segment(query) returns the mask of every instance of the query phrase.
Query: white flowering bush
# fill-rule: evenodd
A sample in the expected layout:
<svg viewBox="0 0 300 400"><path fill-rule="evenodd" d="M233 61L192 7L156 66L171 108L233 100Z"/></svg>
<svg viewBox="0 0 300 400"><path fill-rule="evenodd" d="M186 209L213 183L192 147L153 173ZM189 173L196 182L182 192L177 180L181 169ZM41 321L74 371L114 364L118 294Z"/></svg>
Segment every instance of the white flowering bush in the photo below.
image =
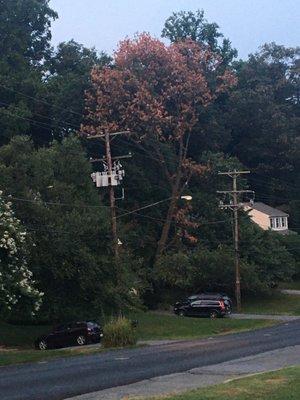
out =
<svg viewBox="0 0 300 400"><path fill-rule="evenodd" d="M27 261L28 253L28 241L27 234L20 221L15 216L13 211L11 202L4 200L2 191L0 191L0 306L1 314L12 314L16 311L29 311L33 316L39 309L42 302L43 293L36 289L32 273L28 267Z"/></svg>

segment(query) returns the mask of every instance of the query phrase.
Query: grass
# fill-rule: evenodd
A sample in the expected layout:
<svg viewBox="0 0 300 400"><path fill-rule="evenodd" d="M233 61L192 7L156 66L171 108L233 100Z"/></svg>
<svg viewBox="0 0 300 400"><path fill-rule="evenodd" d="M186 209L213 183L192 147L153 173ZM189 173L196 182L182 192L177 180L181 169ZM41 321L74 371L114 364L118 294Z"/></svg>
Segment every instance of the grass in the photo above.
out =
<svg viewBox="0 0 300 400"><path fill-rule="evenodd" d="M263 314L277 314L296 315L300 315L300 296L296 295L287 295L276 292L269 296L262 298L254 298L246 300L243 304L242 312L250 313Z"/></svg>
<svg viewBox="0 0 300 400"><path fill-rule="evenodd" d="M138 320L137 336L139 340L178 339L207 337L213 335L231 333L239 331L254 329L272 325L274 321L256 320L240 320L222 319L212 320L204 318L183 318L167 315L160 315L152 312L144 313L143 312L131 314L130 318ZM17 363L42 361L53 358L95 353L101 351L101 347L89 347L55 350L50 350L43 352L33 349L33 342L37 336L50 330L50 326L18 326L6 324L0 324L0 366Z"/></svg>
<svg viewBox="0 0 300 400"><path fill-rule="evenodd" d="M269 373L260 374L246 378L239 379L228 383L209 387L209 388L195 390L184 393L180 395L175 395L151 398L157 400L161 399L166 400L254 400L300 400L300 367L292 367Z"/></svg>
<svg viewBox="0 0 300 400"><path fill-rule="evenodd" d="M26 349L32 348L34 340L39 336L50 331L52 327L45 325L35 325L29 326L25 325L12 325L4 323L0 325L0 346L3 345L9 347L18 347Z"/></svg>
<svg viewBox="0 0 300 400"><path fill-rule="evenodd" d="M94 348L86 347L79 348L51 350L44 352L32 349L24 350L17 349L9 350L11 349L0 350L0 366L22 363L31 362L38 362L45 361L50 359L80 355L85 355L99 352L104 350L99 347Z"/></svg>
<svg viewBox="0 0 300 400"><path fill-rule="evenodd" d="M138 319L138 325L137 332L139 340L177 339L194 338L199 338L214 335L254 329L272 325L274 321L256 320L236 320L227 318L221 319L211 320L208 318L191 318L179 317L171 315L161 315L157 313L150 312L146 313L138 313L130 315L131 319Z"/></svg>
<svg viewBox="0 0 300 400"><path fill-rule="evenodd" d="M280 284L280 289L287 289L296 290L300 290L300 280L296 281L290 282L287 282Z"/></svg>

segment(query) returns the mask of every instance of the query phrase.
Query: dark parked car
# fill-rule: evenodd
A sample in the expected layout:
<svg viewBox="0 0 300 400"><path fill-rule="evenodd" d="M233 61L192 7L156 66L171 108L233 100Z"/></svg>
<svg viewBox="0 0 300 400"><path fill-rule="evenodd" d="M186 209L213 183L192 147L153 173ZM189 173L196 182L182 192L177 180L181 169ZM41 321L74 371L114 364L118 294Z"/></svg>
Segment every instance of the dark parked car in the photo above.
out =
<svg viewBox="0 0 300 400"><path fill-rule="evenodd" d="M226 295L217 293L201 293L196 295L191 296L180 302L177 302L174 306L174 313L181 316L208 316L211 318L223 317L231 313L231 302L230 298Z"/></svg>
<svg viewBox="0 0 300 400"><path fill-rule="evenodd" d="M231 299L227 294L223 293L204 292L202 293L200 293L197 295L199 299L203 299L220 300L224 301L225 306L227 311L227 315L231 313L233 304Z"/></svg>
<svg viewBox="0 0 300 400"><path fill-rule="evenodd" d="M50 348L54 348L63 347L70 345L77 345L81 346L90 343L95 343L100 341L103 336L103 332L100 326L93 322L74 322L66 324L60 325L54 328L53 331L47 334L43 335L36 339L35 343L35 347L40 350L45 350Z"/></svg>

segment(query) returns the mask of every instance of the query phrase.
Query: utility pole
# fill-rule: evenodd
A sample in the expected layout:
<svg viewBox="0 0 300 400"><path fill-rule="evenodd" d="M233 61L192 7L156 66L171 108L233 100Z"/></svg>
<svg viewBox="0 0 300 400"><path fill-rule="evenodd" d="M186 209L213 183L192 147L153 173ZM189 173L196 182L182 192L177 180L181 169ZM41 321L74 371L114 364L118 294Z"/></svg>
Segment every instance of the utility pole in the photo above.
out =
<svg viewBox="0 0 300 400"><path fill-rule="evenodd" d="M109 186L110 209L111 213L111 227L113 247L114 256L116 261L120 260L119 259L119 241L117 232L116 209L115 203L116 201L114 190L114 186L118 185L117 177L118 176L113 165L113 159L127 158L132 156L129 154L128 156L112 157L111 152L110 141L110 137L119 135L124 134L130 133L126 131L112 133L106 132L100 135L88 136L88 139L95 139L99 138L105 140L105 151L106 155L100 159L90 160L91 162L102 161L107 163L107 171L100 174L103 178L101 184L95 186Z"/></svg>
<svg viewBox="0 0 300 400"><path fill-rule="evenodd" d="M114 254L117 261L119 257L118 240L117 232L116 213L115 204L114 185L113 187L110 181L109 190L110 203L111 215L111 220L112 234L113 244ZM105 135L105 142L106 156L109 176L112 176L112 161L110 143L110 136L108 132L106 132Z"/></svg>
<svg viewBox="0 0 300 400"><path fill-rule="evenodd" d="M239 201L239 195L247 193L255 194L253 190L237 190L237 178L242 174L249 174L251 171L242 171L232 170L234 171L223 172L219 172L218 175L226 175L232 178L232 183L233 183L231 191L216 191L220 194L229 195L231 199L227 205L220 201L219 207L222 209L230 209L233 211L234 223L234 246L235 281L235 292L237 307L237 311L240 312L241 310L241 296L240 273L240 268L239 245L239 226L238 211L243 205Z"/></svg>

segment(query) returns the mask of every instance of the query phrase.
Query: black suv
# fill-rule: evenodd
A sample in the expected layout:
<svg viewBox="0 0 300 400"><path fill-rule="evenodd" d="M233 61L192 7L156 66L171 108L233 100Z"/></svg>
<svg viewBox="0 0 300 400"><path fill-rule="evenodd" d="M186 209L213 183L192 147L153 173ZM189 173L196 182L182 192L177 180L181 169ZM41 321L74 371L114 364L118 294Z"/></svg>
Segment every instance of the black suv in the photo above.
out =
<svg viewBox="0 0 300 400"><path fill-rule="evenodd" d="M36 339L35 343L35 347L40 350L45 350L49 348L53 348L62 347L70 345L77 345L81 346L90 343L95 343L100 341L103 336L103 332L100 326L94 322L74 322L66 324L60 325L54 328L53 331L47 334L43 335Z"/></svg>
<svg viewBox="0 0 300 400"><path fill-rule="evenodd" d="M200 299L215 300L220 300L224 302L227 314L231 314L233 304L231 299L226 293L208 292L202 292L204 293L200 293L196 296Z"/></svg>
<svg viewBox="0 0 300 400"><path fill-rule="evenodd" d="M191 296L181 302L177 302L174 306L174 313L181 316L208 316L211 318L223 317L231 313L231 306L232 304L230 299L227 295L212 293L209 294L205 293L200 294Z"/></svg>

